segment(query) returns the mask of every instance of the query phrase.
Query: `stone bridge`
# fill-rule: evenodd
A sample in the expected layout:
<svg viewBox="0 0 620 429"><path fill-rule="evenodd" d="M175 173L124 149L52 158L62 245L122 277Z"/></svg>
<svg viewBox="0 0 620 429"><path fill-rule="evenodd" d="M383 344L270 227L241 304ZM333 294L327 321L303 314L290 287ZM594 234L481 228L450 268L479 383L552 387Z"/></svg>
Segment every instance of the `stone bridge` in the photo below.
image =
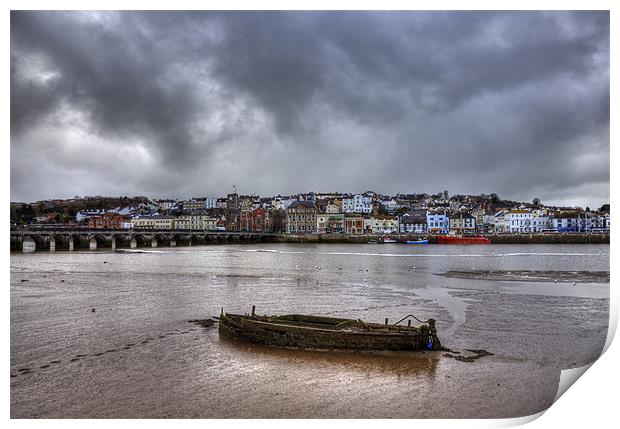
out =
<svg viewBox="0 0 620 429"><path fill-rule="evenodd" d="M179 245L189 246L204 244L214 244L262 242L273 242L278 234L272 233L195 230L115 229L63 228L25 228L12 230L10 234L11 250L24 252L45 251L88 249L92 250L107 248L114 250L118 248L127 248L134 249L142 247L154 248L161 246L173 247Z"/></svg>

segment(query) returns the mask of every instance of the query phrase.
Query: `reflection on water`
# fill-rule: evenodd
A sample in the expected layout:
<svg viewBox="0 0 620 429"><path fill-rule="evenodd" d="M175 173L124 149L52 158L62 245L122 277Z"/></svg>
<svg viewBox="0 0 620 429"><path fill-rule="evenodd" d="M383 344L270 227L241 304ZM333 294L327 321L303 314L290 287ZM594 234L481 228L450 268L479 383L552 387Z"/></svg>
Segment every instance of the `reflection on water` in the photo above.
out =
<svg viewBox="0 0 620 429"><path fill-rule="evenodd" d="M11 255L11 417L435 417L509 417L534 413L545 407L555 396L560 369L584 365L598 357L606 339L609 310L609 283L566 283L462 279L436 275L450 270L609 271L609 245L530 245L446 246L270 244L257 247L227 245L118 252L60 252ZM282 350L219 339L216 325L205 329L187 321L217 316L222 308L233 313L248 313L254 304L260 314L305 314L330 315L382 323L386 317L393 322L410 313L421 319L435 318L441 343L452 349L484 349L495 354L467 364L432 353L357 354Z"/></svg>

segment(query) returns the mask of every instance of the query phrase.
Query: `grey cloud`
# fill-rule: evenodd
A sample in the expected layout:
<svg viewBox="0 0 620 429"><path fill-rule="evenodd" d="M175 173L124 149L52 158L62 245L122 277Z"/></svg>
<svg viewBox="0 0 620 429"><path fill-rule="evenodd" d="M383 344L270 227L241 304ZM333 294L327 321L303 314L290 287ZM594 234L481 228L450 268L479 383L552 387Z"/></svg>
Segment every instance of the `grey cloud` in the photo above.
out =
<svg viewBox="0 0 620 429"><path fill-rule="evenodd" d="M11 13L11 199L26 199L103 193L95 184L106 182L105 192L170 196L226 193L233 182L249 192L269 194L328 189L359 191L369 189L390 193L416 191L497 192L506 197L528 195L528 188L550 201L609 199L609 13L601 12L16 12ZM41 175L24 160L36 149L55 151L50 160L57 179L47 177L45 196L38 186ZM67 180L65 156L82 160L77 180ZM584 167L572 175L564 166ZM109 164L105 170L97 167L102 159ZM45 141L46 132L60 137ZM563 192L582 192L568 198ZM109 147L124 155L111 155Z"/></svg>

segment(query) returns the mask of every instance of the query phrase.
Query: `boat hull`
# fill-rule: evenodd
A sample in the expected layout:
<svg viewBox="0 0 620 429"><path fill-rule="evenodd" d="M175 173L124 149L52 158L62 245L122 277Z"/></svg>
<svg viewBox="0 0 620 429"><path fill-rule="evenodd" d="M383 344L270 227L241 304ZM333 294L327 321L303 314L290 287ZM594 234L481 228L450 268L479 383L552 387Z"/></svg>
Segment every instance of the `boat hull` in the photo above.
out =
<svg viewBox="0 0 620 429"><path fill-rule="evenodd" d="M405 244L413 244L424 245L429 243L429 241L427 240L410 240L405 242L407 243Z"/></svg>
<svg viewBox="0 0 620 429"><path fill-rule="evenodd" d="M350 329L335 329L335 325L357 324L360 322L350 319L343 319L297 315L280 316L280 318L291 318L292 321L262 316L246 316L230 314L220 316L219 329L220 335L243 341L271 346L294 348L311 349L375 351L383 350L404 351L416 351L429 350L429 339L433 338L430 350L441 350L441 345L434 328L434 324L430 326L423 325L418 328L403 326L396 327L392 325L364 324L369 327L367 332ZM321 323L309 323L303 319L311 317L312 321ZM302 319L301 323L295 323L294 318ZM380 328L384 328L384 332L380 332Z"/></svg>
<svg viewBox="0 0 620 429"><path fill-rule="evenodd" d="M462 237L452 236L437 236L437 240L438 244L491 244L491 240L485 237L477 236L466 237L466 236Z"/></svg>

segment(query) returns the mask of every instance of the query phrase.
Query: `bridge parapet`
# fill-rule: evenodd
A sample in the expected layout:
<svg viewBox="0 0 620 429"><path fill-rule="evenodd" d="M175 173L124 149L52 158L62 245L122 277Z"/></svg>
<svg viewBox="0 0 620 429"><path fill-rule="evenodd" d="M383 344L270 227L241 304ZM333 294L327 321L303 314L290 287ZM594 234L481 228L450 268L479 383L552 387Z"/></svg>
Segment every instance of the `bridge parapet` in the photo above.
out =
<svg viewBox="0 0 620 429"><path fill-rule="evenodd" d="M51 226L40 227L14 228L10 232L12 250L24 250L24 240L29 249L57 251L58 250L72 250L81 248L94 250L104 248L116 249L120 247L126 247L135 248L143 246L148 247L169 246L216 243L234 243L264 241L271 241L281 234L262 232L182 229L104 229L65 227L55 227Z"/></svg>

